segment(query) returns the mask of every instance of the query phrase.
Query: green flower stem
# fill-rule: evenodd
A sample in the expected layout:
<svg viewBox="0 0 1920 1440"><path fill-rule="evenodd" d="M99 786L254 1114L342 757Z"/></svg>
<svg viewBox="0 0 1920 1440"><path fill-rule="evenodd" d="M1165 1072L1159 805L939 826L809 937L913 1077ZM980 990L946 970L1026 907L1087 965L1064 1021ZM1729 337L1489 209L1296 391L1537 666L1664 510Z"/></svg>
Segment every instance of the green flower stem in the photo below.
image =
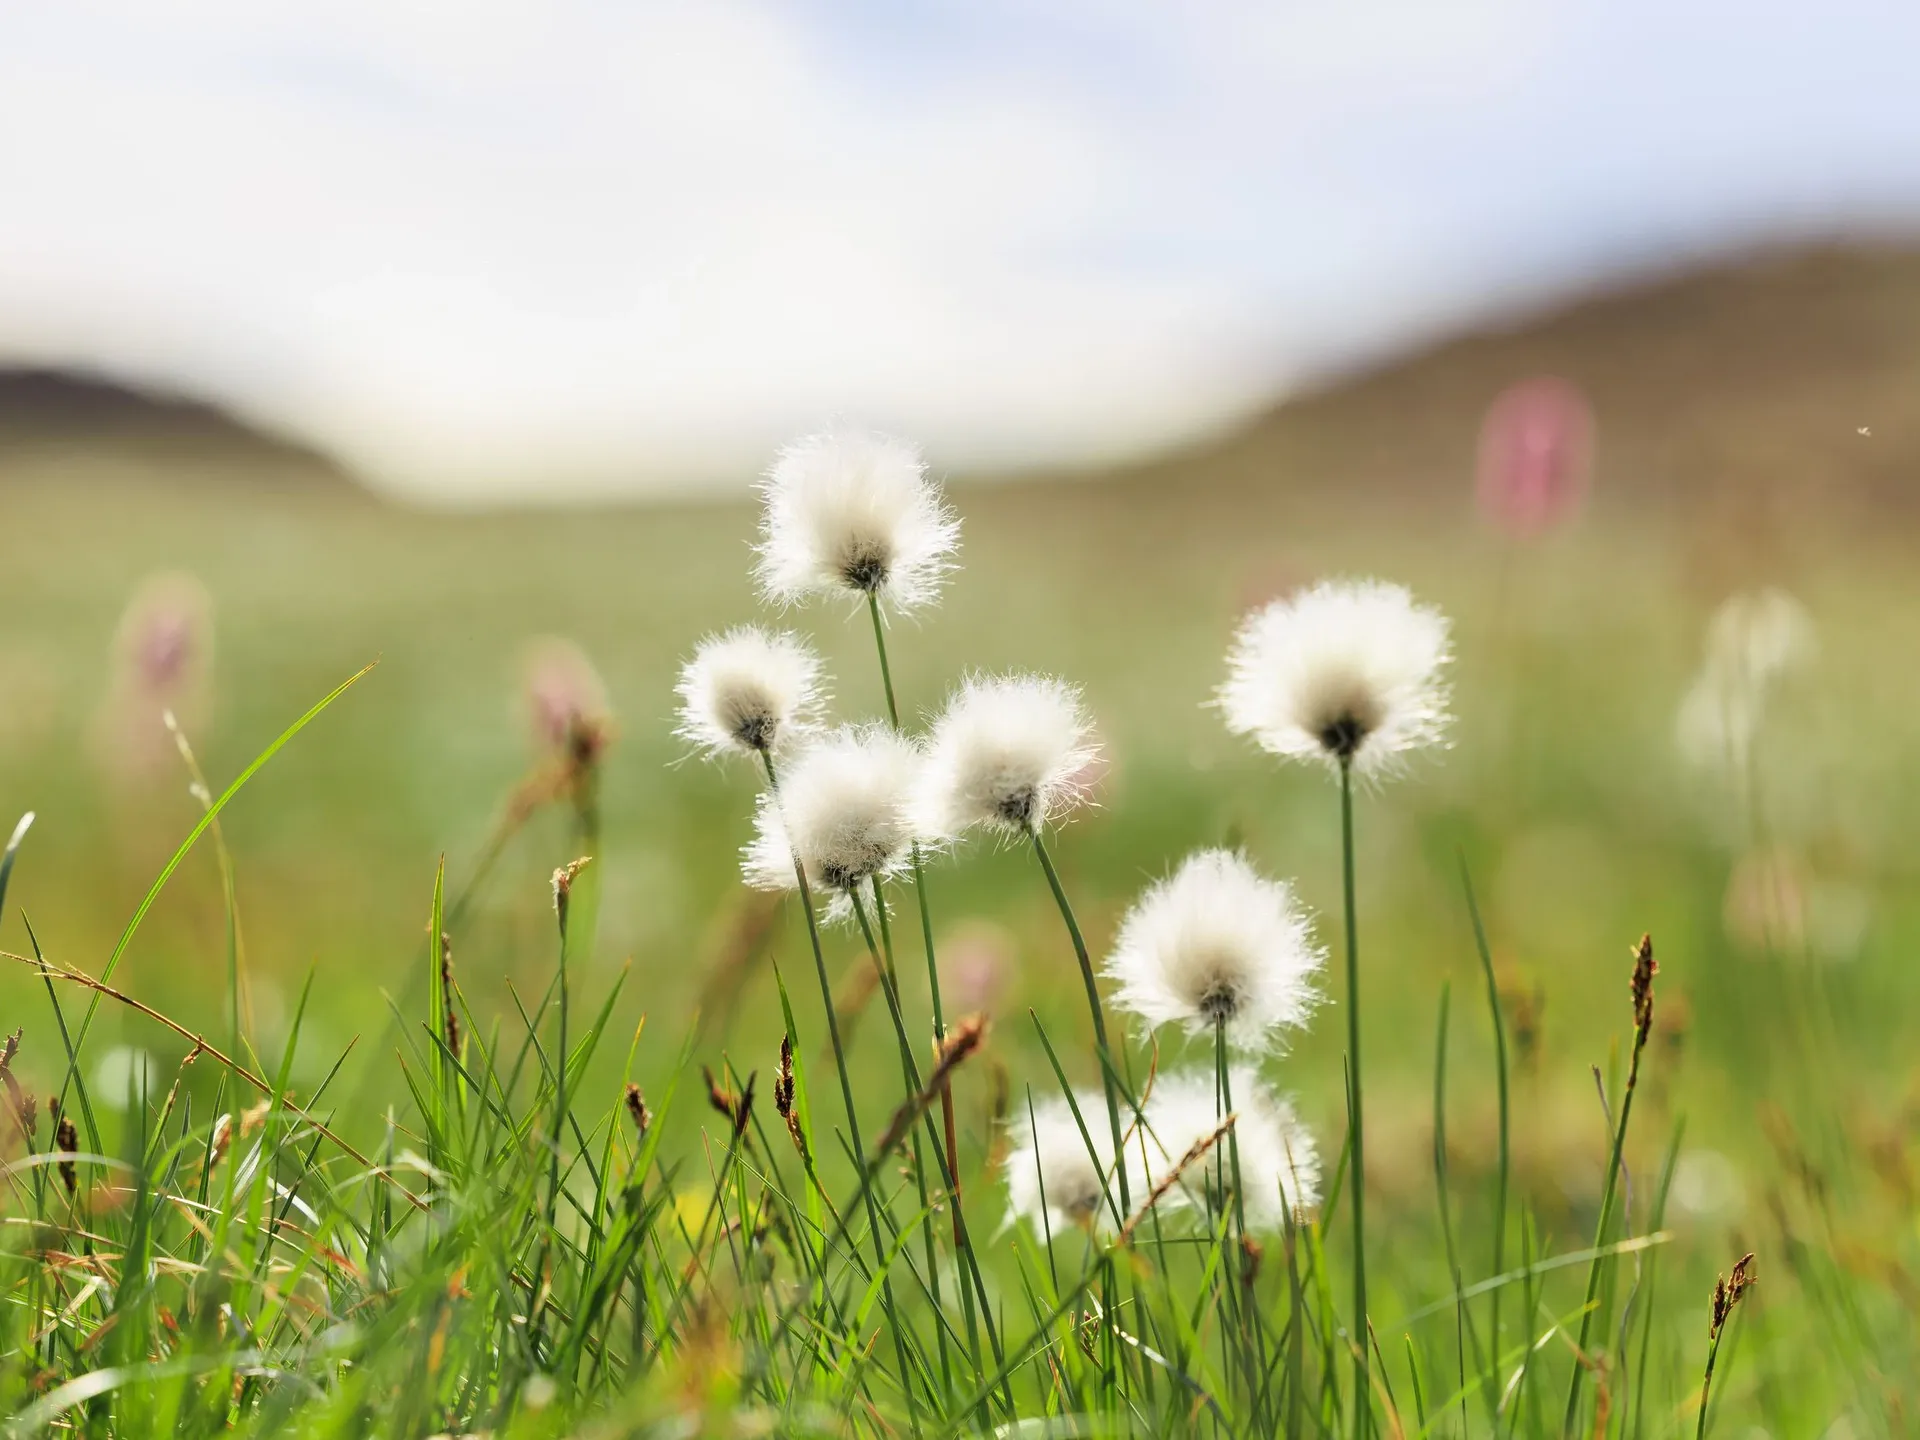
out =
<svg viewBox="0 0 1920 1440"><path fill-rule="evenodd" d="M1231 1186L1230 1234L1233 1252L1228 1261L1231 1279L1226 1289L1239 1312L1240 1350L1250 1397L1258 1404L1260 1368L1254 1358L1251 1322L1254 1313L1251 1286L1243 1287L1237 1283L1246 1259L1246 1226L1237 1124L1227 1133L1225 1146L1216 1147L1219 1184L1224 1192ZM1215 1021L1216 1119L1223 1122L1234 1111L1224 1019Z"/></svg>
<svg viewBox="0 0 1920 1440"><path fill-rule="evenodd" d="M1131 1214L1131 1203L1124 1159L1123 1131L1120 1121L1115 1068L1112 1059L1102 1005L1090 957L1080 928L1043 838L1037 829L1029 827L1028 834L1066 926L1080 968L1090 1010L1111 1130L1116 1178L1123 1214Z"/></svg>
<svg viewBox="0 0 1920 1440"><path fill-rule="evenodd" d="M1361 1440L1369 1433L1372 1412L1369 1365L1370 1332L1367 1302L1364 1205L1365 1191L1364 1135L1361 1062L1360 996L1351 765L1343 760L1340 771L1344 908L1346 938L1347 1006L1351 1134L1350 1161L1353 1231L1354 1313L1352 1337L1354 1358L1353 1435Z"/></svg>

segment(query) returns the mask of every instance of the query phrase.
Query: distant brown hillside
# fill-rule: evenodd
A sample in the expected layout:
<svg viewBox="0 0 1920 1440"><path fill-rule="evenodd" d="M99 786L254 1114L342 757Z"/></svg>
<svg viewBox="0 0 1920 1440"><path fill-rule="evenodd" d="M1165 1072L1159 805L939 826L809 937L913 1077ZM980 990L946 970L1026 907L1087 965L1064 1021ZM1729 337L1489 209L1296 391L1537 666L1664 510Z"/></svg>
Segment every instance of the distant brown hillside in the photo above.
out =
<svg viewBox="0 0 1920 1440"><path fill-rule="evenodd" d="M271 484L322 485L357 489L346 471L329 456L292 438L264 431L215 404L167 392L140 388L84 371L52 368L0 366L0 461L27 456L129 453L173 467L193 467L211 476L250 478Z"/></svg>
<svg viewBox="0 0 1920 1440"><path fill-rule="evenodd" d="M1729 263L1631 286L1432 348L1290 400L1241 430L1194 452L1145 465L1118 478L1121 488L1153 489L1168 483L1242 496L1352 494L1357 500L1467 499L1480 420L1491 398L1515 379L1545 373L1579 383L1593 402L1599 424L1595 508L1626 514L1669 501L1697 518L1715 517L1759 540L1813 511L1835 519L1908 512L1920 493L1920 250L1831 247Z"/></svg>

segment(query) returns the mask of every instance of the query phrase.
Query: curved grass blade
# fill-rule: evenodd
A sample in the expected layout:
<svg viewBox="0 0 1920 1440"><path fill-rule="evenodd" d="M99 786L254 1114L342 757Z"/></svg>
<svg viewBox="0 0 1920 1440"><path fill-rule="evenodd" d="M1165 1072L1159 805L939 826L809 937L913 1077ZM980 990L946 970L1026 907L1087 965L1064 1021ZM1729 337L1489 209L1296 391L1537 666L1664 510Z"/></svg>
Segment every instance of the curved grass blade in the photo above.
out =
<svg viewBox="0 0 1920 1440"><path fill-rule="evenodd" d="M27 811L19 819L3 854L0 854L0 917L4 916L4 901L7 888L20 846L36 817L35 812Z"/></svg>
<svg viewBox="0 0 1920 1440"><path fill-rule="evenodd" d="M124 929L98 979L103 983L110 981L144 919L176 870L230 801L285 746L356 683L378 666L375 660L342 682L290 725L253 760L203 812L202 816L162 869ZM77 1052L83 1045L102 998L96 992L81 1023L74 1048Z"/></svg>

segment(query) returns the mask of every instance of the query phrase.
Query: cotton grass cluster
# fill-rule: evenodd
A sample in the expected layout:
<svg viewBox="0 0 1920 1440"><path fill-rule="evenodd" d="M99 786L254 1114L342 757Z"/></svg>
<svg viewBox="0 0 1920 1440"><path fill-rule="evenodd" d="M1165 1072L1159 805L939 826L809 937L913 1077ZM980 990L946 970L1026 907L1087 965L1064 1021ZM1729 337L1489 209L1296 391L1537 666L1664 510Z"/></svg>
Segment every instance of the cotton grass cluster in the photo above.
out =
<svg viewBox="0 0 1920 1440"><path fill-rule="evenodd" d="M757 757L775 755L788 748L817 723L822 703L820 661L796 636L745 625L704 641L682 671L678 688L681 704L677 735L711 756L739 753Z"/></svg>
<svg viewBox="0 0 1920 1440"><path fill-rule="evenodd" d="M887 720L824 729L820 664L800 639L747 626L703 642L681 675L679 735L704 753L757 757L768 779L742 869L756 887L821 893L831 917L875 904L880 934L861 926L884 982L910 1097L882 1148L899 1143L924 1205L943 1181L918 1149L912 1107L940 1103L952 1154L952 1096L942 1085L920 1091L914 1036L897 988L895 932L887 926L886 883L910 871L921 920L936 1046L943 1031L938 962L923 860L976 831L1027 841L1058 907L1086 995L1099 1088L1032 1097L1009 1133L1004 1169L1009 1218L1048 1236L1079 1228L1100 1244L1138 1243L1133 1221L1149 1204L1210 1234L1224 1218L1229 1239L1284 1229L1320 1204L1321 1155L1290 1101L1263 1078L1258 1065L1313 1015L1324 956L1289 884L1263 875L1238 851L1202 849L1147 890L1124 919L1104 965L1109 1001L1049 844L1048 828L1080 806L1096 749L1080 691L1051 676L974 674L961 681L920 740L901 727L883 619L932 604L954 564L959 528L914 446L863 431L833 427L789 445L767 472L755 574L764 599L783 607L838 593L869 610ZM1346 872L1351 1142L1357 1172L1362 1151L1352 828L1353 779L1389 773L1414 752L1443 742L1448 721L1449 623L1396 584L1324 582L1249 616L1234 640L1218 702L1230 727L1278 756L1323 762L1339 777ZM1108 1004L1156 1029L1174 1025L1213 1050L1212 1068L1171 1068L1134 1093L1125 1034L1109 1031ZM861 1125L821 931L808 927L854 1163L865 1166ZM1361 1174L1354 1176L1355 1314L1366 1315ZM878 1217L867 1215L886 1314L903 1374L908 1362L885 1278ZM958 1176L949 1189L956 1247L966 1246ZM1355 1393L1368 1390L1365 1357L1358 1358ZM879 1202L868 1187L858 1202L871 1212Z"/></svg>
<svg viewBox="0 0 1920 1440"><path fill-rule="evenodd" d="M1285 758L1316 761L1366 777L1390 773L1408 754L1443 742L1449 718L1449 694L1442 674L1451 657L1449 623L1438 610L1416 603L1406 588L1377 580L1323 582L1253 613L1240 628L1229 655L1229 677L1216 696L1231 731L1252 737L1263 749Z"/></svg>
<svg viewBox="0 0 1920 1440"><path fill-rule="evenodd" d="M1788 677L1810 664L1818 653L1818 636L1813 620L1798 600L1778 588L1733 594L1719 606L1708 625L1701 668L1682 701L1676 721L1676 738L1684 759L1700 768L1721 773L1738 787L1748 782L1754 751L1776 692Z"/></svg>
<svg viewBox="0 0 1920 1440"><path fill-rule="evenodd" d="M1089 742L1090 728L1077 689L1057 679L1032 676L974 677L965 680L933 727L918 805L923 828L930 834L954 839L976 827L1018 836L1037 830L1084 799L1078 779L1096 753Z"/></svg>
<svg viewBox="0 0 1920 1440"><path fill-rule="evenodd" d="M1219 1030L1234 1045L1249 1049L1274 1040L1280 1032L1304 1025L1316 1002L1315 979L1324 962L1308 921L1287 884L1260 876L1243 856L1228 850L1206 850L1190 856L1173 874L1150 887L1125 918L1104 971L1119 986L1115 1002L1155 1027L1176 1022L1197 1036Z"/></svg>
<svg viewBox="0 0 1920 1440"><path fill-rule="evenodd" d="M933 602L958 547L959 526L929 476L917 448L904 441L854 428L835 427L796 441L781 452L761 486L765 507L755 575L767 599L781 605L797 604L819 595L848 594L904 614Z"/></svg>

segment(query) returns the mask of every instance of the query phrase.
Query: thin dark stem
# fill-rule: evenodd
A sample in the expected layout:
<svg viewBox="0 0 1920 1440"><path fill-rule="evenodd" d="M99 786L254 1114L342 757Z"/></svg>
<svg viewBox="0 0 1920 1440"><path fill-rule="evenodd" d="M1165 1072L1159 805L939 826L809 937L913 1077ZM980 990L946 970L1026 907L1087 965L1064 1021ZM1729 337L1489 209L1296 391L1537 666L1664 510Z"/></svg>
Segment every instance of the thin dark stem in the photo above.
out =
<svg viewBox="0 0 1920 1440"><path fill-rule="evenodd" d="M1711 1387L1724 1327L1715 1332L1711 1340L1705 1367L1696 1431L1696 1440L1704 1440L1707 1430Z"/></svg>
<svg viewBox="0 0 1920 1440"><path fill-rule="evenodd" d="M1360 996L1351 765L1343 761L1340 771L1344 908L1346 940L1347 1015L1350 1081L1351 1155L1351 1205L1353 1221L1354 1288L1354 1437L1361 1440L1369 1433L1372 1408L1370 1392L1364 1210L1365 1185L1364 1130L1361 1067Z"/></svg>

